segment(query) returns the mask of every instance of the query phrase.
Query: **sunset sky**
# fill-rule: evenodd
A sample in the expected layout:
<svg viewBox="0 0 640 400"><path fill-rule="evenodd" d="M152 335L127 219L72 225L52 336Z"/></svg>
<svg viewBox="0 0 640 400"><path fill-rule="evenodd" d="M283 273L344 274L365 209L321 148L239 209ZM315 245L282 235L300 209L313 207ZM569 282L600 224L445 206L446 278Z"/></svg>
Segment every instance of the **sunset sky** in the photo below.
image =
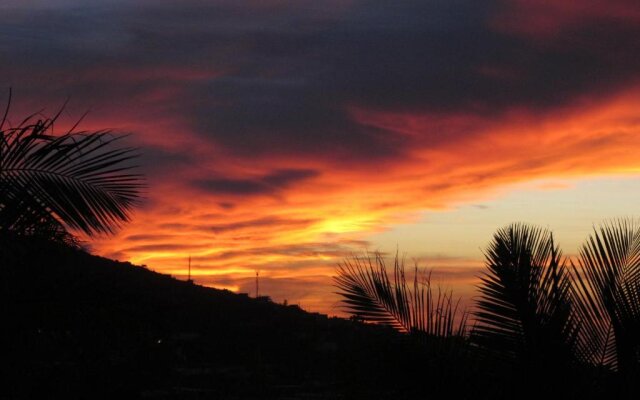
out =
<svg viewBox="0 0 640 400"><path fill-rule="evenodd" d="M93 253L131 262L184 279L190 254L196 283L253 294L255 271L260 271L262 294L316 311L340 314L331 279L340 260L367 251L400 252L423 266L436 268L436 280L469 298L483 262L482 251L497 228L519 220L551 228L567 255L575 254L594 224L606 218L640 215L640 4L637 0L579 1L524 0L498 1L456 0L383 1L331 0L200 1L192 0L1 0L0 9L0 100L13 88L12 123L38 110L50 116L69 98L60 124L72 125L88 110L80 130L111 129L116 133L128 133L127 143L141 148L139 162L148 182L144 203L116 236L89 240Z"/></svg>

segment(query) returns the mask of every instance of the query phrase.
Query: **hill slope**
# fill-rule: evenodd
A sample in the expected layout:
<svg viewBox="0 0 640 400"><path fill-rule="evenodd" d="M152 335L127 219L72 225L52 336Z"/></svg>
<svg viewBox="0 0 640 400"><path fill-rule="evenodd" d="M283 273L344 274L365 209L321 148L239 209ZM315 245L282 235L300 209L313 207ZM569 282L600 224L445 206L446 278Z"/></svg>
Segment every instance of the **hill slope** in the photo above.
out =
<svg viewBox="0 0 640 400"><path fill-rule="evenodd" d="M399 356L406 339L386 329L305 312L294 306L284 306L224 291L194 285L129 264L94 256L84 252L44 242L19 240L2 240L0 244L0 255L3 321L7 333L5 373L12 383L2 389L11 398L29 398L44 394L48 397L104 397L121 396L147 398L298 398L349 397L398 392L385 383L393 374L380 365L394 366L407 361Z"/></svg>

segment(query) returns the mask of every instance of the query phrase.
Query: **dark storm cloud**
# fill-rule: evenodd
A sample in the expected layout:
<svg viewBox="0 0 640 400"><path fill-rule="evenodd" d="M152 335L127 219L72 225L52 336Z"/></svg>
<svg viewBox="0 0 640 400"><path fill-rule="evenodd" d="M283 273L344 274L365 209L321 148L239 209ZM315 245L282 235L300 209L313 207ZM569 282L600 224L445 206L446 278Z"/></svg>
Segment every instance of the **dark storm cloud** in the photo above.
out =
<svg viewBox="0 0 640 400"><path fill-rule="evenodd" d="M146 172L150 171L166 173L168 169L173 168L174 170L176 166L192 166L192 161L187 154L183 152L171 151L157 147L145 146L143 150L139 148L139 160L145 171Z"/></svg>
<svg viewBox="0 0 640 400"><path fill-rule="evenodd" d="M14 87L17 92L52 99L72 94L78 102L146 102L144 95L159 88L169 88L176 93L167 104L154 104L155 108L184 118L191 129L234 154L302 154L329 159L351 158L360 162L399 157L415 143L379 129L360 125L349 115L349 107L362 107L382 111L434 113L451 112L500 113L515 106L542 111L588 96L605 95L634 80L640 65L640 26L629 21L595 16L574 23L551 38L535 38L494 28L493 19L510 2L444 1L361 1L346 5L336 2L194 2L185 1L139 2L109 1L90 6L68 0L61 6L5 8L0 18L0 52L6 62L0 67L1 85ZM223 180L209 182L211 187L247 195L264 191L264 182ZM443 141L455 141L467 133L426 131L421 133L420 142L436 145ZM95 100L96 93L105 100Z"/></svg>
<svg viewBox="0 0 640 400"><path fill-rule="evenodd" d="M522 107L542 111L567 103L581 96L595 94L602 96L625 85L640 65L639 26L609 21L588 21L562 33L550 43L542 43L522 37L490 30L489 23L493 6L477 2L421 2L390 5L386 2L367 2L360 7L355 7L342 19L329 23L322 29L312 32L256 32L251 48L259 63L249 61L233 76L211 82L206 89L211 103L222 103L214 113L209 107L195 108L195 124L201 132L212 132L217 140L235 150L249 152L294 150L339 155L348 154L359 159L398 156L409 143L354 123L344 108L348 105L364 106L383 111L416 112L477 112L498 114L512 107ZM464 133L422 132L429 144L457 140Z"/></svg>
<svg viewBox="0 0 640 400"><path fill-rule="evenodd" d="M293 185L319 175L318 171L306 169L284 169L273 171L266 175L255 178L245 179L238 179L220 178L197 180L192 183L195 187L208 191L220 194L237 195L258 195L273 194Z"/></svg>
<svg viewBox="0 0 640 400"><path fill-rule="evenodd" d="M315 82L289 82L277 79L256 81L248 78L221 78L202 88L195 89L194 98L210 99L193 108L193 124L197 132L213 135L216 141L241 154L306 152L325 155L334 158L356 155L367 155L374 158L397 155L396 145L399 139L384 136L384 132L376 129L363 127L352 120L335 94L320 86L314 88ZM222 103L212 111L209 104L218 102Z"/></svg>

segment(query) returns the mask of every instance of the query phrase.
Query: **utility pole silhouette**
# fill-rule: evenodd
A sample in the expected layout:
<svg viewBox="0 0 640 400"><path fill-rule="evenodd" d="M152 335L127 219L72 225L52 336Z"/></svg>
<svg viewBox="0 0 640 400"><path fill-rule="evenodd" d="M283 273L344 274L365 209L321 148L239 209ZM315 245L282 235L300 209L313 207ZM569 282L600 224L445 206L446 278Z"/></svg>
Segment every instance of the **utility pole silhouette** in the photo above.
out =
<svg viewBox="0 0 640 400"><path fill-rule="evenodd" d="M259 271L256 270L256 278L255 282L256 288L256 298L260 297L259 296Z"/></svg>
<svg viewBox="0 0 640 400"><path fill-rule="evenodd" d="M194 283L192 279L191 278L191 257L189 254L188 263L188 278L187 282L191 284L193 284Z"/></svg>

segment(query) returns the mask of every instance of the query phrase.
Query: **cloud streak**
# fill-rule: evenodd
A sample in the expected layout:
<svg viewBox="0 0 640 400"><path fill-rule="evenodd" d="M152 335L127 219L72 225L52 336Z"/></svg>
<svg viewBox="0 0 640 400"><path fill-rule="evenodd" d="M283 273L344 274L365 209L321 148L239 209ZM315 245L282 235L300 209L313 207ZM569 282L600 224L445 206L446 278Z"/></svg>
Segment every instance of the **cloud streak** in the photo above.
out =
<svg viewBox="0 0 640 400"><path fill-rule="evenodd" d="M256 195L273 194L281 191L297 183L317 176L319 173L313 170L295 169L284 169L282 170L276 170L266 175L252 178L236 179L222 177L220 178L201 179L193 182L194 186L203 190L218 194L229 195Z"/></svg>

